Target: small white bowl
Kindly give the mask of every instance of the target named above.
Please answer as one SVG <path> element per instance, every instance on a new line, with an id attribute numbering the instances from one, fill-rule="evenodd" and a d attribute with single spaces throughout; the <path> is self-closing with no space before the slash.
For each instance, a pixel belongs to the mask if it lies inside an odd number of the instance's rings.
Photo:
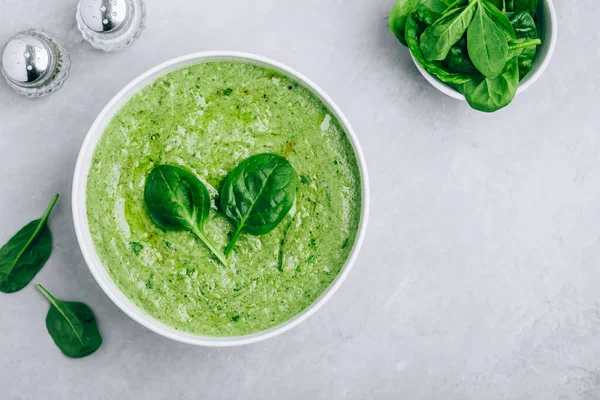
<path id="1" fill-rule="evenodd" d="M 540 22 L 538 27 L 540 36 L 542 43 L 538 48 L 537 54 L 533 63 L 532 69 L 521 82 L 517 91 L 517 95 L 523 92 L 536 82 L 546 69 L 553 55 L 556 46 L 557 36 L 557 18 L 555 9 L 552 0 L 540 0 L 537 14 Z M 443 93 L 458 100 L 467 101 L 464 95 L 451 86 L 443 82 L 425 70 L 413 56 L 413 61 L 422 75 L 436 88 Z"/>
<path id="2" fill-rule="evenodd" d="M 92 274 L 107 296 L 123 311 L 133 319 L 147 328 L 165 337 L 188 344 L 213 347 L 221 347 L 243 345 L 261 341 L 281 334 L 291 329 L 307 319 L 328 301 L 347 277 L 357 257 L 365 235 L 369 211 L 369 186 L 366 162 L 357 138 L 350 124 L 339 108 L 327 94 L 309 79 L 287 66 L 260 56 L 237 52 L 204 52 L 179 57 L 151 69 L 131 82 L 115 96 L 101 112 L 89 130 L 80 151 L 74 174 L 72 194 L 72 209 L 76 235 L 85 260 Z M 177 330 L 154 319 L 131 302 L 116 286 L 107 273 L 96 252 L 89 229 L 86 208 L 86 183 L 95 147 L 109 122 L 118 111 L 134 94 L 166 73 L 191 65 L 210 61 L 240 61 L 266 67 L 288 76 L 306 87 L 318 96 L 342 125 L 353 146 L 358 162 L 361 176 L 362 202 L 361 218 L 354 246 L 347 261 L 337 277 L 325 292 L 308 308 L 291 319 L 273 328 L 249 335 L 234 337 L 211 337 L 195 335 Z"/>

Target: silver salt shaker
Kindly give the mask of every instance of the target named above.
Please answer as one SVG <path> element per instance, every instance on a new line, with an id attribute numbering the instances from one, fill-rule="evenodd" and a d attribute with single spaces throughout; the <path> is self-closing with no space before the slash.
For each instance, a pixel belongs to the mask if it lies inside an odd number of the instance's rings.
<path id="1" fill-rule="evenodd" d="M 32 97 L 39 97 L 47 95 L 59 89 L 67 78 L 70 66 L 70 61 L 68 52 L 58 41 L 42 31 L 36 30 L 27 30 L 14 35 L 5 45 L 2 55 L 2 74 L 7 82 L 17 93 Z"/>
<path id="2" fill-rule="evenodd" d="M 138 38 L 144 26 L 145 12 L 144 4 L 142 0 L 79 0 L 76 17 L 78 27 L 84 38 L 95 48 L 106 51 L 117 51 L 130 45 L 134 40 Z"/>

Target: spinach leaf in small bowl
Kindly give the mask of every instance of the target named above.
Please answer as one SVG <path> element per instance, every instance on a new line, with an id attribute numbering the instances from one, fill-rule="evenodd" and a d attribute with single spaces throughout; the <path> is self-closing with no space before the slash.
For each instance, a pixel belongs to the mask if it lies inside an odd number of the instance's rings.
<path id="1" fill-rule="evenodd" d="M 555 21 L 554 9 L 549 0 L 476 0 L 435 3 L 439 8 L 433 9 L 433 3 L 428 0 L 398 0 L 390 16 L 390 27 L 399 40 L 407 45 L 415 62 L 424 76 L 438 89 L 455 98 L 467 100 L 474 109 L 486 112 L 494 112 L 510 104 L 518 92 L 519 83 L 536 65 L 537 48 L 542 42 L 538 34 L 539 30 L 537 14 L 540 6 L 551 14 L 549 19 L 543 12 L 544 21 Z M 550 46 L 554 48 L 555 34 L 552 30 Z M 536 79 L 541 73 L 539 68 L 534 75 Z M 546 57 L 551 56 L 551 52 L 545 52 Z M 545 59 L 542 68 L 548 63 Z"/>
<path id="2" fill-rule="evenodd" d="M 528 12 L 524 11 L 518 12 L 510 12 L 506 14 L 515 30 L 517 39 L 524 40 L 534 40 L 539 39 L 538 29 L 534 19 Z M 519 72 L 520 81 L 530 72 L 533 66 L 533 62 L 537 53 L 537 46 L 525 46 L 518 56 Z"/>

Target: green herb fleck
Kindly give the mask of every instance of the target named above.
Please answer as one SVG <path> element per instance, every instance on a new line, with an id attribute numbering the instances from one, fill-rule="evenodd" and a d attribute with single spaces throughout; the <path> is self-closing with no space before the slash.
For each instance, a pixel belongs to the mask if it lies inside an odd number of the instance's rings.
<path id="1" fill-rule="evenodd" d="M 144 247 L 141 243 L 137 242 L 131 242 L 130 245 L 132 250 L 135 255 L 139 255 L 141 251 L 142 251 Z"/>
<path id="2" fill-rule="evenodd" d="M 233 90 L 232 88 L 228 88 L 223 90 L 223 94 L 226 96 L 228 96 L 232 94 Z"/>
<path id="3" fill-rule="evenodd" d="M 151 289 L 152 289 L 153 285 L 152 282 L 153 276 L 154 278 L 154 273 L 151 273 L 148 279 L 145 284 L 146 284 L 146 288 Z"/>

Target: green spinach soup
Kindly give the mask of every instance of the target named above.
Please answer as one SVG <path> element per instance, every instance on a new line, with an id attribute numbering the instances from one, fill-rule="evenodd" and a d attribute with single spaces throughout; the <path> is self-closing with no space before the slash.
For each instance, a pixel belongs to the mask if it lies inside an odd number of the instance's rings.
<path id="1" fill-rule="evenodd" d="M 340 123 L 315 94 L 289 78 L 265 68 L 242 62 L 207 62 L 174 71 L 159 78 L 132 97 L 109 123 L 96 148 L 87 182 L 87 216 L 96 251 L 113 281 L 128 298 L 153 318 L 179 330 L 199 335 L 219 337 L 246 335 L 279 325 L 306 309 L 329 287 L 347 260 L 356 238 L 362 208 L 360 174 L 353 148 Z M 273 231 L 263 235 L 240 234 L 227 258 L 227 265 L 222 264 L 198 238 L 189 232 L 165 231 L 154 224 L 144 203 L 144 189 L 149 173 L 158 165 L 180 166 L 191 172 L 204 183 L 210 195 L 211 211 L 204 225 L 205 235 L 222 252 L 229 242 L 236 226 L 220 210 L 218 194 L 229 172 L 249 157 L 260 153 L 271 153 L 285 158 L 294 168 L 297 178 L 295 204 Z"/>

